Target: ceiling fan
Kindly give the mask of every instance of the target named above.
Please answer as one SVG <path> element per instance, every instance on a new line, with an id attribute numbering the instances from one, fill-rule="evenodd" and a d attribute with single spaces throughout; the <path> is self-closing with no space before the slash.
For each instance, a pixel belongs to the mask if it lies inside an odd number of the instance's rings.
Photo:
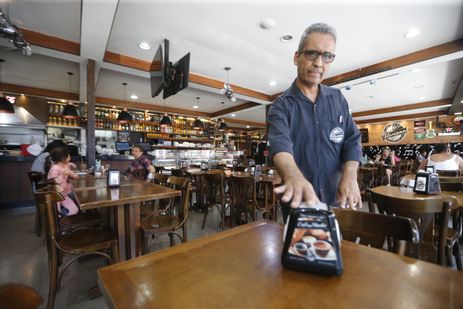
<path id="1" fill-rule="evenodd" d="M 14 49 L 20 49 L 23 55 L 29 56 L 32 54 L 32 50 L 29 44 L 24 39 L 22 34 L 18 28 L 14 25 L 5 17 L 4 13 L 0 11 L 0 38 L 5 38 L 9 40 L 14 45 Z"/>
<path id="2" fill-rule="evenodd" d="M 228 77 L 229 71 L 232 69 L 229 67 L 225 67 L 224 69 L 226 70 L 227 74 L 226 82 L 224 83 L 224 87 L 220 92 L 221 94 L 226 96 L 227 98 L 233 102 L 234 102 L 237 100 L 234 94 L 234 92 L 229 82 L 229 75 Z"/>

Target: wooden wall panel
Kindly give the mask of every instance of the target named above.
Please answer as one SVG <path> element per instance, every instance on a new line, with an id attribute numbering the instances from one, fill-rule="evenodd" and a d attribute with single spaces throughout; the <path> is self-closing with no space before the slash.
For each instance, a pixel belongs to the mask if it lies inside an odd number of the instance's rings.
<path id="1" fill-rule="evenodd" d="M 383 141 L 381 137 L 383 129 L 389 122 L 384 122 L 364 124 L 359 124 L 356 126 L 360 129 L 368 129 L 369 140 L 368 143 L 363 143 L 362 146 L 383 145 L 414 144 L 429 144 L 453 142 L 463 142 L 463 135 L 443 136 L 437 136 L 434 138 L 426 138 L 422 140 L 415 140 L 414 127 L 414 121 L 419 120 L 426 120 L 426 129 L 428 126 L 428 122 L 432 120 L 432 127 L 436 133 L 442 132 L 443 128 L 437 128 L 436 121 L 438 117 L 430 117 L 428 118 L 405 120 L 400 120 L 399 123 L 406 127 L 408 131 L 404 139 L 397 143 L 391 143 L 387 141 Z M 452 123 L 454 116 L 439 116 L 438 119 L 440 123 L 445 123 L 453 127 L 459 131 L 459 126 Z"/>

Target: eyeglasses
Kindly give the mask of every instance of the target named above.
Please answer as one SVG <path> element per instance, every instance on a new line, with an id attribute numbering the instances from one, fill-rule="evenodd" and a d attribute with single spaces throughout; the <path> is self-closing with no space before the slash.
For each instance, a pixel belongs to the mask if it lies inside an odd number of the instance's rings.
<path id="1" fill-rule="evenodd" d="M 308 60 L 315 61 L 320 55 L 322 58 L 323 63 L 329 63 L 333 62 L 334 58 L 335 58 L 335 54 L 328 52 L 320 52 L 316 50 L 303 50 L 298 52 L 298 53 L 304 55 L 305 59 Z"/>

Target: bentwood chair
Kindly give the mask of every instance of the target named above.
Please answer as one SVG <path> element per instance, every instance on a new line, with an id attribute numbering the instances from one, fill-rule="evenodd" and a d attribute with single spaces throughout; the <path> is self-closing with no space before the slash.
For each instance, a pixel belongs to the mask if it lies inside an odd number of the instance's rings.
<path id="1" fill-rule="evenodd" d="M 31 184 L 32 192 L 35 193 L 38 188 L 38 186 L 39 182 L 44 180 L 45 178 L 45 174 L 40 172 L 32 171 L 27 173 Z M 40 209 L 36 203 L 36 208 L 35 225 L 34 229 L 37 236 L 38 237 L 42 236 L 41 235 L 42 227 L 42 215 L 40 211 Z"/>
<path id="2" fill-rule="evenodd" d="M 215 205 L 220 205 L 221 225 L 221 229 L 224 230 L 225 212 L 225 205 L 224 182 L 224 172 L 218 173 L 208 173 L 204 176 L 206 197 L 206 203 L 204 207 L 204 215 L 202 225 L 202 229 L 204 229 L 209 210 L 209 208 Z"/>
<path id="3" fill-rule="evenodd" d="M 166 234 L 170 236 L 170 246 L 174 246 L 174 234 L 183 243 L 188 241 L 187 234 L 187 223 L 189 202 L 191 186 L 190 182 L 186 179 L 183 184 L 181 202 L 178 208 L 164 214 L 157 215 L 144 218 L 141 223 L 142 235 L 142 252 L 145 253 L 148 251 L 149 247 L 154 245 L 156 241 Z M 176 231 L 182 228 L 182 236 Z M 151 241 L 150 236 L 152 236 Z"/>
<path id="4" fill-rule="evenodd" d="M 110 265 L 119 261 L 117 237 L 114 233 L 106 229 L 80 228 L 62 236 L 58 229 L 58 213 L 56 203 L 64 200 L 63 196 L 57 192 L 48 188 L 43 188 L 34 194 L 37 203 L 44 206 L 46 219 L 45 223 L 47 234 L 50 272 L 49 291 L 47 309 L 54 308 L 56 292 L 60 285 L 61 278 L 70 265 L 82 256 L 97 255 L 104 257 Z M 65 264 L 60 267 L 60 256 L 67 254 L 72 256 Z M 106 253 L 102 251 L 111 250 L 112 254 L 112 258 Z"/>
<path id="5" fill-rule="evenodd" d="M 231 226 L 233 227 L 235 224 L 240 225 L 244 223 L 248 223 L 255 220 L 256 216 L 256 210 L 258 206 L 256 198 L 256 189 L 254 176 L 236 176 L 232 175 L 230 183 L 231 183 L 231 205 L 230 209 L 231 219 Z"/>
<path id="6" fill-rule="evenodd" d="M 403 217 L 380 214 L 369 213 L 358 211 L 347 210 L 339 208 L 333 208 L 335 214 L 339 224 L 342 237 L 345 240 L 376 248 L 382 249 L 386 243 L 388 251 L 403 255 L 405 242 L 406 241 L 416 244 L 419 242 L 419 233 L 416 224 L 412 219 Z"/>
<path id="7" fill-rule="evenodd" d="M 457 202 L 452 198 L 439 197 L 423 199 L 407 199 L 399 197 L 380 194 L 369 190 L 368 200 L 370 211 L 375 209 L 374 205 L 377 206 L 379 213 L 384 214 L 401 216 L 413 219 L 417 225 L 420 236 L 420 243 L 416 245 L 408 246 L 406 255 L 439 264 L 445 266 L 446 262 L 445 256 L 447 251 L 446 247 L 447 243 L 449 215 L 451 208 Z"/>

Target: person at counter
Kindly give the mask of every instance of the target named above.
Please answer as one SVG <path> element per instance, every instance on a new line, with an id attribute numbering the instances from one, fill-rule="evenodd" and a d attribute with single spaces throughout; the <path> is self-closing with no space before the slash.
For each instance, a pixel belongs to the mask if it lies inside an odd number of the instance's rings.
<path id="1" fill-rule="evenodd" d="M 386 166 L 385 171 L 387 177 L 387 181 L 388 181 L 387 185 L 391 185 L 392 168 L 389 167 L 395 166 L 395 155 L 394 151 L 391 151 L 389 147 L 384 147 L 381 154 L 377 156 L 375 162 L 383 165 Z"/>
<path id="2" fill-rule="evenodd" d="M 155 173 L 155 169 L 151 161 L 148 157 L 149 156 L 144 155 L 144 151 L 140 145 L 134 145 L 132 148 L 131 153 L 135 160 L 129 167 L 126 171 L 126 176 L 130 177 L 134 177 L 133 172 L 140 169 L 145 169 L 146 173 L 145 174 L 145 180 L 148 175 L 148 173 Z"/>
<path id="3" fill-rule="evenodd" d="M 56 148 L 61 147 L 67 147 L 65 143 L 60 140 L 54 140 L 47 145 L 43 152 L 36 157 L 33 162 L 31 167 L 31 171 L 39 172 L 45 174 L 46 172 L 45 165 L 49 156 L 51 151 Z"/>
<path id="4" fill-rule="evenodd" d="M 74 178 L 78 178 L 78 175 L 71 170 L 71 159 L 69 149 L 65 146 L 52 149 L 49 158 L 52 163 L 52 165 L 48 173 L 48 179 L 55 179 L 55 181 L 59 186 L 59 190 L 65 199 L 57 204 L 59 213 L 63 216 L 69 216 L 77 214 L 80 210 L 77 201 L 74 196 L 73 188 L 72 184 L 68 180 L 69 177 Z"/>
<path id="5" fill-rule="evenodd" d="M 448 144 L 444 143 L 442 144 L 436 144 L 433 152 L 428 159 L 424 160 L 420 163 L 419 169 L 424 170 L 426 169 L 426 166 L 434 166 L 434 171 L 441 170 L 463 170 L 463 159 L 459 156 L 450 152 L 450 148 Z"/>

